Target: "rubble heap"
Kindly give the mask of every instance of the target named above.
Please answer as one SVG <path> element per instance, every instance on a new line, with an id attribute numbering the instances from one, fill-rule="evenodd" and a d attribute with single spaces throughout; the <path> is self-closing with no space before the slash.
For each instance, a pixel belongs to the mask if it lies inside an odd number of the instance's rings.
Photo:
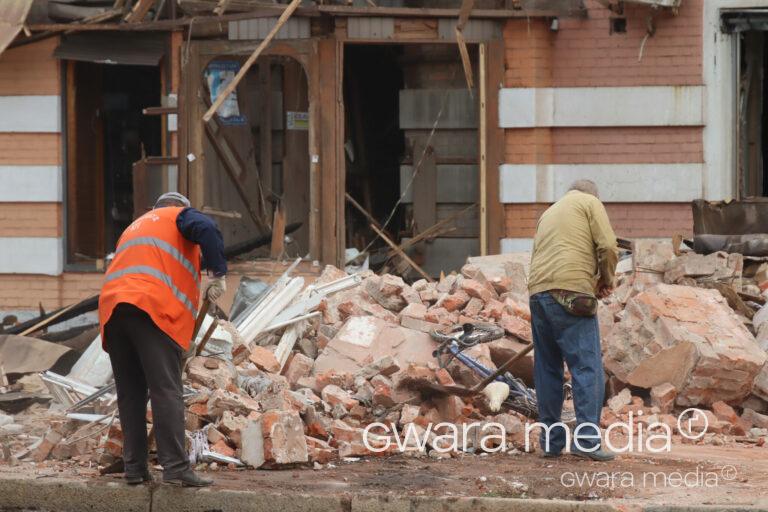
<path id="1" fill-rule="evenodd" d="M 446 446 L 443 434 L 496 422 L 503 426 L 507 436 L 493 445 L 535 450 L 535 442 L 526 447 L 524 430 L 531 419 L 507 409 L 494 414 L 483 394 L 465 397 L 424 392 L 431 384 L 473 386 L 481 377 L 455 361 L 441 369 L 433 353 L 437 345 L 428 333 L 446 326 L 482 321 L 494 323 L 504 329 L 504 338 L 475 346 L 464 352 L 493 371 L 532 342 L 523 258 L 504 255 L 473 259 L 457 273 L 442 276 L 438 282 L 422 280 L 409 284 L 394 275 L 376 275 L 368 271 L 351 276 L 329 265 L 312 284 L 285 274 L 229 323 L 207 318 L 199 332 L 213 334 L 202 354 L 189 358 L 185 371 L 189 455 L 195 463 L 272 468 L 311 463 L 318 467 L 337 461 L 402 452 L 443 457 L 492 449 L 471 432 L 465 446 Z M 622 263 L 616 293 L 601 302 L 599 312 L 608 389 L 602 420 L 604 426 L 618 420 L 647 424 L 662 423 L 677 433 L 675 412 L 689 406 L 707 407 L 708 434 L 697 442 L 725 443 L 729 440 L 762 444 L 768 432 L 768 367 L 762 333 L 768 331 L 768 311 L 760 292 L 768 289 L 768 264 L 734 255 L 675 255 L 669 243 L 637 242 L 631 264 Z M 38 461 L 53 458 L 95 461 L 107 468 L 121 454 L 121 434 L 114 406 L 114 390 L 105 389 L 83 409 L 58 391 L 44 428 L 33 432 L 11 417 L 0 417 L 0 437 L 7 440 L 6 458 Z M 97 388 L 52 375 L 43 379 L 81 397 L 96 394 Z M 510 372 L 532 386 L 533 353 L 519 359 Z M 366 429 L 375 422 L 388 425 L 388 431 Z M 428 384 L 422 387 L 404 386 L 404 382 Z M 64 413 L 61 404 L 75 412 Z"/>

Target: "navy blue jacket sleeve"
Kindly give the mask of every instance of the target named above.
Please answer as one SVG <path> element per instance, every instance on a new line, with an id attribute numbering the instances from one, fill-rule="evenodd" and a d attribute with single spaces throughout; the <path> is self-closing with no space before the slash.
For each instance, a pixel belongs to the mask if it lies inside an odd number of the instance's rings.
<path id="1" fill-rule="evenodd" d="M 212 271 L 215 276 L 224 276 L 227 272 L 227 263 L 224 254 L 224 248 L 222 235 L 215 222 L 209 217 L 193 208 L 185 208 L 178 216 L 176 221 L 177 227 L 184 238 L 200 246 L 202 254 L 202 268 Z"/>

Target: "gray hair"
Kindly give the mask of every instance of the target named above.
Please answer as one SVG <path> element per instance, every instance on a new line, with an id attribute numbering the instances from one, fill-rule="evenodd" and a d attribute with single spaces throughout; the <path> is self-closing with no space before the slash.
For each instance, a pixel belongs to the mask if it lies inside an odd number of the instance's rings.
<path id="1" fill-rule="evenodd" d="M 590 180 L 585 179 L 581 179 L 573 182 L 570 187 L 569 192 L 574 190 L 589 194 L 595 197 L 599 198 L 598 188 L 594 182 Z"/>
<path id="2" fill-rule="evenodd" d="M 177 192 L 168 192 L 161 195 L 157 200 L 155 204 L 154 208 L 159 208 L 163 207 L 176 206 L 190 207 L 191 204 L 188 198 L 181 194 Z"/>

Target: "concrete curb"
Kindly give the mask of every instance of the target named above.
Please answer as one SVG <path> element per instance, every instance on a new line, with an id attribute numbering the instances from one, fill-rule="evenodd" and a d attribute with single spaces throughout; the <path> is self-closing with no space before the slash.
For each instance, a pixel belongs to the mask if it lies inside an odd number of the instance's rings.
<path id="1" fill-rule="evenodd" d="M 146 512 L 150 511 L 151 495 L 150 487 L 144 486 L 128 486 L 121 482 L 102 482 L 98 483 L 48 477 L 33 478 L 0 478 L 0 510 L 11 509 L 35 509 L 53 512 L 60 512 L 90 511 L 94 512 L 109 511 Z"/>
<path id="2" fill-rule="evenodd" d="M 269 492 L 259 490 L 239 491 L 214 488 L 200 489 L 184 489 L 162 485 L 129 487 L 121 482 L 98 482 L 44 477 L 35 479 L 25 478 L 0 477 L 0 511 L 19 509 L 33 509 L 51 512 L 123 512 L 181 511 L 188 512 L 496 512 L 713 512 L 768 512 L 768 507 L 730 506 L 694 506 L 623 504 L 619 505 L 597 502 L 580 502 L 557 500 L 497 498 L 484 497 L 366 496 L 340 495 L 315 495 Z"/>

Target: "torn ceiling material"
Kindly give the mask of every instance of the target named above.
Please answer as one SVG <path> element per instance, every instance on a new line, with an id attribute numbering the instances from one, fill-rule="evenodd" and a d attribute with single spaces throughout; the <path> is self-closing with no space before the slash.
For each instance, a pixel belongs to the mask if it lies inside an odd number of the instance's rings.
<path id="1" fill-rule="evenodd" d="M 161 33 L 130 33 L 78 33 L 63 37 L 61 42 L 54 52 L 55 58 L 106 64 L 138 65 L 157 66 L 165 53 L 165 35 Z"/>
<path id="2" fill-rule="evenodd" d="M 34 0 L 3 0 L 0 4 L 0 54 L 4 51 L 22 29 Z"/>

